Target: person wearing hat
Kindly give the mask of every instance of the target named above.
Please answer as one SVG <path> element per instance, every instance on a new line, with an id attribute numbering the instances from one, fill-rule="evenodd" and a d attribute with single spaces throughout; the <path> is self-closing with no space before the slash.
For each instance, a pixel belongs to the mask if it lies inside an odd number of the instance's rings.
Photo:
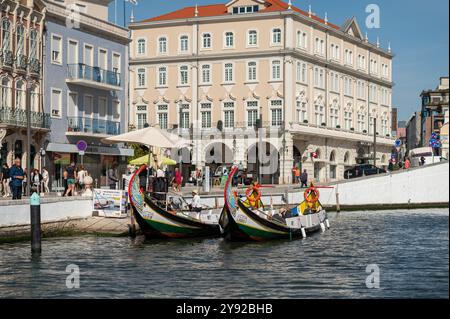
<path id="1" fill-rule="evenodd" d="M 201 212 L 202 210 L 202 206 L 200 202 L 200 198 L 201 199 L 199 195 L 198 190 L 193 190 L 192 193 L 193 197 L 192 201 L 190 205 L 190 210 L 196 212 Z"/>

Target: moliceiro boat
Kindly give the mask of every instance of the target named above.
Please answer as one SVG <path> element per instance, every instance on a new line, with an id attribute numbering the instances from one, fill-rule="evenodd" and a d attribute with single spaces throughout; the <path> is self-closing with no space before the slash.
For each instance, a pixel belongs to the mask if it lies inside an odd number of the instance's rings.
<path id="1" fill-rule="evenodd" d="M 219 237 L 221 234 L 218 222 L 220 215 L 219 211 L 215 213 L 211 210 L 199 212 L 191 212 L 183 204 L 183 199 L 175 196 L 166 196 L 165 200 L 155 198 L 151 193 L 148 194 L 140 188 L 139 174 L 147 168 L 143 165 L 131 178 L 128 190 L 130 203 L 133 213 L 140 228 L 147 239 L 160 238 L 184 238 L 207 237 Z"/>
<path id="2" fill-rule="evenodd" d="M 323 208 L 319 201 L 320 194 L 317 188 L 312 187 L 305 191 L 305 200 L 297 206 L 291 209 L 265 210 L 261 200 L 261 196 L 260 185 L 256 184 L 252 185 L 246 192 L 246 196 L 241 198 L 232 189 L 232 180 L 238 169 L 234 166 L 225 187 L 225 206 L 219 221 L 223 235 L 227 240 L 234 241 L 259 241 L 279 239 L 290 239 L 305 238 L 309 235 L 316 232 L 323 231 L 330 227 L 326 212 Z"/>

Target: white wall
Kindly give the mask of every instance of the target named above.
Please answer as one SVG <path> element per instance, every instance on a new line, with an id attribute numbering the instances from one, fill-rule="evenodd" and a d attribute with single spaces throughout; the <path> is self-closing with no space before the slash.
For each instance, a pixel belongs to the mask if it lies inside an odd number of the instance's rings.
<path id="1" fill-rule="evenodd" d="M 72 219 L 86 218 L 92 216 L 92 199 L 78 199 L 73 201 L 58 201 L 41 204 L 41 223 L 61 221 Z M 30 208 L 29 204 L 0 206 L 0 227 L 17 226 L 30 224 Z"/>
<path id="2" fill-rule="evenodd" d="M 338 185 L 334 185 L 335 189 L 320 189 L 321 195 L 321 201 L 323 205 L 330 206 L 336 205 L 336 192 L 339 192 L 340 205 L 366 205 L 389 204 L 416 204 L 449 203 L 449 163 L 442 163 L 390 174 L 343 182 Z M 298 194 L 290 194 L 289 202 L 293 203 L 301 201 L 304 193 Z"/>

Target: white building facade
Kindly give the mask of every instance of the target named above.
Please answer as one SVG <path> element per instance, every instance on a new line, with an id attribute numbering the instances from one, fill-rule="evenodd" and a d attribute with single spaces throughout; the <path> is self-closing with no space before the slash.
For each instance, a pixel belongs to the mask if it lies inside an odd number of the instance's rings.
<path id="1" fill-rule="evenodd" d="M 256 153 L 261 157 L 260 163 L 277 162 L 276 169 L 260 171 L 264 183 L 293 183 L 292 169 L 296 166 L 308 171 L 310 178 L 320 182 L 342 179 L 346 168 L 359 163 L 366 163 L 374 158 L 373 136 L 377 135 L 376 162 L 377 166 L 387 166 L 394 141 L 391 136 L 392 64 L 393 55 L 390 50 L 381 49 L 379 44 L 371 44 L 361 31 L 356 19 L 349 19 L 341 28 L 309 12 L 278 0 L 236 0 L 226 4 L 187 8 L 131 25 L 132 39 L 130 69 L 131 108 L 130 113 L 131 129 L 141 128 L 145 125 L 157 125 L 170 131 L 182 133 L 193 140 L 193 147 L 183 151 L 186 171 L 223 164 L 242 164 L 251 175 L 256 173 Z M 257 134 L 254 126 L 259 124 L 265 130 Z"/>

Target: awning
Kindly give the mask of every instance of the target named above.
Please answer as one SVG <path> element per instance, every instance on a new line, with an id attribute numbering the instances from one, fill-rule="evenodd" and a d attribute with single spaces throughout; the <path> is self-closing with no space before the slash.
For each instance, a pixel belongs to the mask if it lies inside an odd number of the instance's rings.
<path id="1" fill-rule="evenodd" d="M 85 153 L 88 154 L 100 155 L 121 156 L 131 157 L 134 156 L 134 150 L 130 149 L 110 147 L 98 146 L 88 146 L 88 147 Z M 49 143 L 46 149 L 47 152 L 73 153 L 80 153 L 76 145 L 69 144 L 53 143 Z"/>

